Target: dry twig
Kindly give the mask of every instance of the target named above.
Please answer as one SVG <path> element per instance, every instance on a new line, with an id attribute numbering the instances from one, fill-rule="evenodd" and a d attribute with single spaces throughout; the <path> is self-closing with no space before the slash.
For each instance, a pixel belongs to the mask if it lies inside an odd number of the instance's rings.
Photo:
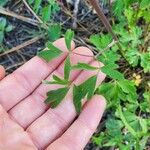
<path id="1" fill-rule="evenodd" d="M 44 37 L 44 35 L 40 35 L 40 36 L 35 37 L 17 46 L 12 48 L 12 49 L 9 50 L 4 52 L 5 53 L 0 54 L 0 57 L 8 54 L 19 50 L 25 47 L 34 43 L 40 39 Z"/>
<path id="2" fill-rule="evenodd" d="M 26 1 L 27 0 L 22 0 L 25 5 L 34 16 L 39 22 L 40 23 L 42 24 L 43 22 L 36 14 L 28 4 Z"/>
<path id="3" fill-rule="evenodd" d="M 27 23 L 31 24 L 35 26 L 39 26 L 38 21 L 34 20 L 30 18 L 19 15 L 11 11 L 7 10 L 4 8 L 0 7 L 0 14 L 1 14 L 12 17 L 16 18 Z"/>

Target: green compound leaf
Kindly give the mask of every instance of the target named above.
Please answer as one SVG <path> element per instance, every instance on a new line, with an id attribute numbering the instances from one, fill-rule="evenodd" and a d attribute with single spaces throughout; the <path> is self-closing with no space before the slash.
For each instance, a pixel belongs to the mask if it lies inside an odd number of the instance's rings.
<path id="1" fill-rule="evenodd" d="M 49 40 L 53 42 L 54 41 L 58 39 L 59 37 L 60 39 L 61 33 L 61 25 L 59 24 L 54 24 L 50 26 L 49 26 L 48 30 L 48 34 Z"/>
<path id="2" fill-rule="evenodd" d="M 83 70 L 81 69 L 86 70 L 95 70 L 100 69 L 98 67 L 94 67 L 88 64 L 83 63 L 79 63 L 77 64 L 73 66 L 72 65 L 72 69 L 80 69 Z"/>
<path id="3" fill-rule="evenodd" d="M 99 50 L 101 50 L 105 48 L 111 43 L 112 39 L 112 38 L 109 34 L 107 35 L 100 34 L 102 35 L 95 34 L 97 35 L 92 35 L 89 40 L 94 46 L 97 46 L 95 47 Z"/>
<path id="4" fill-rule="evenodd" d="M 49 21 L 52 13 L 51 10 L 51 5 L 47 5 L 49 6 L 45 6 L 42 11 L 42 20 L 45 22 Z"/>
<path id="5" fill-rule="evenodd" d="M 55 81 L 50 81 L 44 80 L 43 83 L 48 84 L 57 84 L 64 85 L 68 85 L 70 82 L 67 80 L 62 79 L 55 75 L 53 75 L 53 80 Z"/>
<path id="6" fill-rule="evenodd" d="M 73 102 L 77 113 L 79 114 L 81 111 L 82 105 L 81 101 L 83 98 L 84 97 L 82 92 L 79 86 L 74 85 L 73 90 Z"/>
<path id="7" fill-rule="evenodd" d="M 66 95 L 69 90 L 69 88 L 67 87 L 63 87 L 65 88 L 60 88 L 56 90 L 53 90 L 47 93 L 47 99 L 45 101 L 46 104 L 48 104 L 53 108 L 57 107 L 59 104 L 60 103 L 61 103 L 63 99 L 64 99 Z"/>
<path id="8" fill-rule="evenodd" d="M 142 0 L 140 4 L 141 9 L 142 8 L 146 8 L 150 6 L 150 4 L 149 0 Z"/>
<path id="9" fill-rule="evenodd" d="M 74 85 L 73 90 L 73 102 L 77 113 L 79 114 L 81 112 L 82 104 L 82 99 L 86 97 L 87 97 L 87 100 L 90 100 L 94 94 L 95 90 L 96 83 L 97 77 L 96 75 L 95 75 L 91 77 L 84 82 L 78 86 Z"/>
<path id="10" fill-rule="evenodd" d="M 143 68 L 145 73 L 150 72 L 150 52 L 146 52 L 148 53 L 144 53 L 140 55 L 141 59 L 141 65 Z"/>
<path id="11" fill-rule="evenodd" d="M 38 56 L 42 58 L 46 61 L 48 62 L 57 57 L 62 53 L 62 51 L 56 47 L 51 43 L 49 42 L 47 45 L 48 50 L 44 50 L 38 53 Z"/>
<path id="12" fill-rule="evenodd" d="M 110 64 L 106 65 L 101 68 L 101 71 L 110 77 L 110 78 L 118 80 L 123 80 L 124 78 L 123 74 L 116 70 L 114 70 L 117 66 L 118 65 L 111 63 L 113 64 Z"/>
<path id="13" fill-rule="evenodd" d="M 74 32 L 70 29 L 66 31 L 65 36 L 65 42 L 67 47 L 70 52 L 71 49 L 71 41 L 73 40 L 74 36 Z"/>
<path id="14" fill-rule="evenodd" d="M 119 87 L 120 87 L 122 91 L 126 94 L 126 99 L 131 102 L 136 102 L 137 97 L 136 88 L 133 82 L 129 80 L 121 80 L 117 82 Z"/>
<path id="15" fill-rule="evenodd" d="M 34 9 L 37 14 L 39 10 L 42 2 L 42 0 L 35 0 L 34 3 Z"/>
<path id="16" fill-rule="evenodd" d="M 71 66 L 70 57 L 68 56 L 65 61 L 64 72 L 64 79 L 67 80 L 69 79 L 70 74 L 71 70 Z"/>

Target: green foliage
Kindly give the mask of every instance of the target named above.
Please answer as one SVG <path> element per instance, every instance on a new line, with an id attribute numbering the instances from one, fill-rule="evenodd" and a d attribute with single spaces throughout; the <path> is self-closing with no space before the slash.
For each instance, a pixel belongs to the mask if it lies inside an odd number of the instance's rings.
<path id="1" fill-rule="evenodd" d="M 116 64 L 112 64 L 114 63 L 106 65 L 101 68 L 101 71 L 110 77 L 110 78 L 118 80 L 123 80 L 124 78 L 123 74 L 116 70 Z"/>
<path id="2" fill-rule="evenodd" d="M 76 65 L 72 66 L 72 69 L 77 69 L 81 70 L 79 69 L 84 70 L 82 69 L 87 70 L 96 70 L 101 68 L 91 66 L 91 65 L 83 63 L 78 62 Z"/>
<path id="3" fill-rule="evenodd" d="M 97 88 L 96 93 L 104 95 L 107 100 L 108 104 L 108 111 L 112 115 L 108 115 L 105 124 L 105 126 L 100 134 L 93 136 L 93 142 L 98 145 L 102 148 L 107 147 L 113 147 L 120 150 L 127 150 L 132 149 L 141 150 L 146 149 L 146 144 L 148 140 L 150 133 L 148 129 L 149 125 L 149 121 L 148 117 L 144 117 L 143 118 L 143 114 L 147 116 L 150 111 L 150 91 L 149 84 L 142 82 L 139 89 L 135 86 L 134 80 L 131 80 L 131 75 L 128 80 L 123 78 L 123 73 L 118 71 L 121 67 L 118 61 L 121 62 L 123 57 L 128 64 L 128 68 L 133 68 L 133 70 L 140 68 L 144 76 L 147 76 L 143 73 L 148 73 L 150 72 L 150 66 L 149 35 L 150 28 L 149 27 L 150 20 L 147 14 L 150 10 L 150 1 L 146 0 L 129 0 L 125 1 L 119 0 L 115 0 L 113 3 L 113 13 L 116 23 L 113 24 L 113 30 L 117 35 L 122 49 L 121 50 L 115 45 L 114 45 L 106 51 L 102 51 L 102 55 L 97 57 L 98 60 L 102 62 L 105 66 L 100 69 L 109 76 L 109 82 L 104 83 Z M 101 35 L 91 36 L 90 41 L 97 49 L 98 52 L 103 44 L 104 45 L 103 50 L 111 41 L 106 40 L 106 45 L 101 43 L 100 40 L 101 36 L 105 36 L 108 37 L 108 34 L 99 34 Z M 143 91 L 140 93 L 144 93 L 142 97 L 137 94 L 137 88 L 140 92 L 142 87 Z M 122 77 L 121 78 L 113 71 L 117 71 Z"/>
<path id="4" fill-rule="evenodd" d="M 53 24 L 49 26 L 48 30 L 48 34 L 49 40 L 53 42 L 54 41 L 58 39 L 61 35 L 61 28 L 60 24 Z"/>
<path id="5" fill-rule="evenodd" d="M 74 85 L 73 90 L 73 100 L 76 110 L 77 113 L 79 114 L 81 112 L 82 102 L 83 98 L 87 97 L 88 100 L 90 100 L 94 94 L 96 83 L 97 77 L 96 75 L 91 77 L 90 78 L 78 86 Z"/>
<path id="6" fill-rule="evenodd" d="M 68 56 L 65 61 L 64 72 L 64 78 L 65 80 L 69 80 L 69 78 L 71 70 L 71 66 L 70 57 Z"/>
<path id="7" fill-rule="evenodd" d="M 48 84 L 55 84 L 64 85 L 68 85 L 70 82 L 68 80 L 62 79 L 59 77 L 55 75 L 53 75 L 53 81 L 50 81 L 44 80 L 43 83 Z"/>
<path id="8" fill-rule="evenodd" d="M 28 0 L 28 2 L 33 8 L 33 9 L 37 15 L 41 16 L 42 21 L 46 23 L 49 22 L 53 14 L 54 15 L 58 10 L 59 12 L 59 7 L 56 1 L 54 0 L 49 0 L 45 3 L 42 2 L 42 0 Z"/>
<path id="9" fill-rule="evenodd" d="M 60 102 L 61 104 L 61 102 L 65 97 L 69 89 L 68 87 L 63 87 L 65 88 L 56 89 L 58 90 L 53 90 L 47 93 L 47 99 L 45 101 L 46 104 L 48 104 L 53 108 L 57 107 Z"/>
<path id="10" fill-rule="evenodd" d="M 100 34 L 102 35 L 95 34 L 97 35 L 92 35 L 89 40 L 93 45 L 95 45 L 98 50 L 101 50 L 107 47 L 108 45 L 108 43 L 109 45 L 112 40 L 111 36 L 109 34 L 107 35 Z"/>
<path id="11" fill-rule="evenodd" d="M 74 36 L 74 32 L 73 31 L 69 29 L 69 30 L 66 31 L 65 35 L 65 39 L 66 45 L 69 51 L 71 50 L 71 41 L 73 40 Z"/>
<path id="12" fill-rule="evenodd" d="M 0 0 L 0 6 L 5 6 L 7 4 L 8 0 Z"/>
<path id="13" fill-rule="evenodd" d="M 72 66 L 70 61 L 71 47 L 71 42 L 74 37 L 74 32 L 70 29 L 65 32 L 65 42 L 69 52 L 64 62 L 64 77 L 60 78 L 54 74 L 52 81 L 42 81 L 47 84 L 57 84 L 64 87 L 47 92 L 47 98 L 46 103 L 50 104 L 52 108 L 55 108 L 66 96 L 72 84 L 73 84 L 73 102 L 77 113 L 80 114 L 82 107 L 82 100 L 85 99 L 90 100 L 94 94 L 102 94 L 106 99 L 108 104 L 107 109 L 108 114 L 104 123 L 103 129 L 101 133 L 93 137 L 93 142 L 102 148 L 107 147 L 113 147 L 114 149 L 125 150 L 133 149 L 140 150 L 145 149 L 149 136 L 149 130 L 150 122 L 147 116 L 150 111 L 150 95 L 149 84 L 144 82 L 145 78 L 150 71 L 150 60 L 149 33 L 150 29 L 149 25 L 150 21 L 149 13 L 150 9 L 150 0 L 114 0 L 112 4 L 112 11 L 113 29 L 119 40 L 119 46 L 116 44 L 110 46 L 113 40 L 110 34 L 105 32 L 98 34 L 91 35 L 89 42 L 96 47 L 95 48 L 100 55 L 95 55 L 97 56 L 92 58 L 101 62 L 105 65 L 102 68 L 94 67 L 88 64 L 79 62 L 77 64 Z M 35 1 L 30 0 L 30 4 L 31 4 L 46 26 L 48 26 L 48 32 L 49 40 L 53 41 L 60 37 L 61 33 L 61 26 L 56 24 L 49 24 L 51 21 L 52 14 L 58 10 L 55 4 L 55 1 L 47 1 L 46 5 L 39 0 Z M 107 75 L 107 80 L 96 89 L 97 74 L 91 77 L 79 85 L 75 85 L 69 81 L 71 72 L 76 69 L 78 70 L 101 71 Z M 63 52 L 50 43 L 46 50 L 39 53 L 39 56 L 47 61 L 49 61 L 59 56 Z M 132 75 L 127 71 L 141 73 L 141 84 L 137 85 Z M 106 4 L 109 1 L 105 1 Z"/>
<path id="14" fill-rule="evenodd" d="M 117 100 L 119 103 L 119 100 L 128 101 L 132 103 L 136 103 L 137 96 L 136 89 L 136 88 L 133 82 L 128 80 L 119 80 L 121 81 L 116 81 L 108 83 L 104 83 L 98 88 L 97 93 L 100 94 L 104 95 L 110 103 L 112 105 L 116 105 Z"/>
<path id="15" fill-rule="evenodd" d="M 47 45 L 46 49 L 45 49 L 37 54 L 39 55 L 38 56 L 42 58 L 48 62 L 57 57 L 63 52 L 52 44 L 53 43 L 48 42 Z"/>
<path id="16" fill-rule="evenodd" d="M 150 52 L 145 53 L 141 54 L 141 66 L 144 68 L 144 72 L 150 72 Z"/>
<path id="17" fill-rule="evenodd" d="M 0 45 L 3 41 L 5 32 L 6 33 L 12 31 L 13 27 L 12 25 L 8 25 L 7 22 L 7 20 L 5 18 L 1 17 L 0 18 Z"/>

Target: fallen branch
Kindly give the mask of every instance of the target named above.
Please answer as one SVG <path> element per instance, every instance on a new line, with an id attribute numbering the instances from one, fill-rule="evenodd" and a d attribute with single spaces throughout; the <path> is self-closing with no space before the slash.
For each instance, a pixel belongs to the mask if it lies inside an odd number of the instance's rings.
<path id="1" fill-rule="evenodd" d="M 40 35 L 40 36 L 35 37 L 17 46 L 12 48 L 13 49 L 8 50 L 1 54 L 0 53 L 0 57 L 11 53 L 19 50 L 25 47 L 34 43 L 44 37 L 44 35 Z"/>
<path id="2" fill-rule="evenodd" d="M 17 18 L 17 19 L 25 22 L 31 24 L 35 26 L 39 26 L 39 24 L 37 20 L 34 20 L 30 18 L 19 15 L 11 11 L 7 10 L 4 8 L 0 7 L 0 14 L 1 14 L 12 17 Z"/>

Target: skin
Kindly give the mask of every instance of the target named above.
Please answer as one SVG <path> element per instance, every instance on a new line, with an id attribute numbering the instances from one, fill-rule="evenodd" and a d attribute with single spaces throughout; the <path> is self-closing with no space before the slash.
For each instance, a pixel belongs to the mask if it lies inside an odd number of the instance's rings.
<path id="1" fill-rule="evenodd" d="M 56 108 L 52 109 L 45 105 L 43 101 L 45 100 L 47 91 L 56 89 L 60 87 L 60 85 L 45 85 L 41 83 L 42 80 L 46 79 L 51 79 L 53 74 L 63 77 L 63 70 L 64 60 L 68 54 L 67 49 L 65 45 L 64 39 L 60 39 L 56 41 L 55 40 L 54 45 L 63 50 L 63 54 L 58 58 L 55 59 L 48 63 L 36 56 L 24 65 L 15 71 L 11 74 L 4 78 L 5 72 L 4 68 L 0 66 L 0 135 L 0 150 L 42 150 L 60 150 L 60 148 L 63 150 L 82 150 L 85 146 L 96 129 L 96 128 L 100 121 L 106 105 L 105 99 L 101 96 L 97 95 L 93 96 L 92 100 L 85 103 L 83 101 L 83 109 L 80 115 L 76 119 L 76 113 L 72 101 L 72 87 L 65 98 L 61 104 Z M 75 45 L 72 41 L 72 49 L 75 53 L 70 55 L 72 65 L 78 62 L 89 63 L 94 66 L 99 66 L 99 63 L 95 61 L 92 61 L 92 57 L 88 57 L 81 55 L 84 54 L 91 56 L 93 55 L 89 49 L 85 47 L 81 47 L 75 48 Z M 80 84 L 90 77 L 97 73 L 97 71 L 84 71 L 76 70 L 71 73 L 70 80 L 76 85 Z M 104 80 L 105 76 L 102 72 L 99 72 L 97 82 L 97 86 Z"/>

